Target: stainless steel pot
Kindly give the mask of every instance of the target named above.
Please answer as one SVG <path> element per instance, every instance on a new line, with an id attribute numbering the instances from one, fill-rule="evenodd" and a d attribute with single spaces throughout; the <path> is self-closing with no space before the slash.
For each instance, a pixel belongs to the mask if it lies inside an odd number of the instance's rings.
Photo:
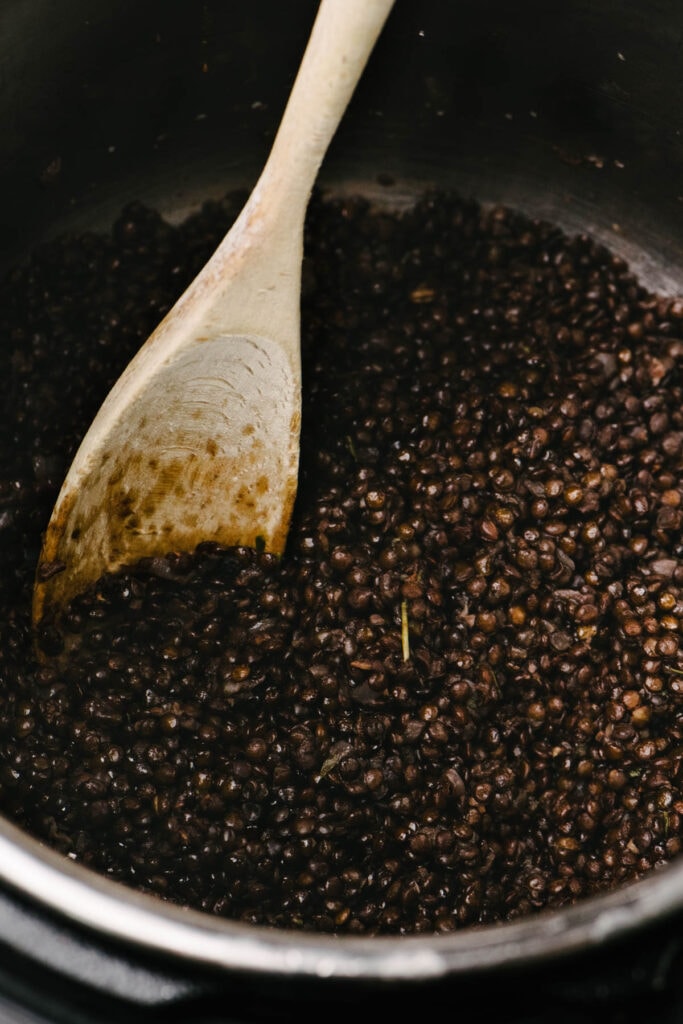
<path id="1" fill-rule="evenodd" d="M 499 201 L 592 234 L 626 257 L 647 284 L 671 294 L 683 292 L 683 6 L 675 0 L 567 0 L 562 4 L 469 0 L 399 0 L 325 163 L 320 182 L 331 189 L 362 190 L 391 205 L 404 203 L 427 184 L 447 184 L 484 202 Z M 0 160 L 2 265 L 21 259 L 38 240 L 72 228 L 106 226 L 127 200 L 143 199 L 174 219 L 234 186 L 250 187 L 265 158 L 315 12 L 315 0 L 253 0 L 247 5 L 224 0 L 116 0 L 98 5 L 81 0 L 5 0 L 0 21 L 2 64 Z M 677 960 L 683 900 L 683 863 L 679 861 L 624 890 L 530 920 L 433 937 L 365 939 L 302 935 L 251 928 L 171 907 L 108 882 L 43 848 L 5 821 L 0 821 L 0 881 L 10 901 L 113 952 L 185 977 L 198 971 L 215 986 L 271 984 L 280 999 L 314 986 L 388 990 L 477 983 L 494 972 L 509 988 L 517 978 L 557 977 L 558 964 L 589 971 L 615 949 L 633 965 L 645 946 L 656 952 L 652 973 Z"/>

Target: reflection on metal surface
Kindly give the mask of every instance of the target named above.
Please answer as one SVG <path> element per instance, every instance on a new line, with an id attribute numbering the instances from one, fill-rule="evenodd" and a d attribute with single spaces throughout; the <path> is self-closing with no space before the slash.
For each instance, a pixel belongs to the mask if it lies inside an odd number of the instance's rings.
<path id="1" fill-rule="evenodd" d="M 558 955 L 594 948 L 683 908 L 683 861 L 675 862 L 644 880 L 616 892 L 510 924 L 466 928 L 455 934 L 417 937 L 355 938 L 292 932 L 250 926 L 174 906 L 114 883 L 42 846 L 5 820 L 0 818 L 0 880 L 34 901 L 103 937 L 122 940 L 130 947 L 166 955 L 186 961 L 270 976 L 401 981 L 425 981 L 550 959 Z"/>

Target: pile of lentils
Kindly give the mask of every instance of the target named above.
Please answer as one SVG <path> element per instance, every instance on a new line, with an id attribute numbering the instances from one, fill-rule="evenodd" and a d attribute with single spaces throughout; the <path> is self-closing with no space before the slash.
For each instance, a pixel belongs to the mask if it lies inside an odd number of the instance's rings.
<path id="1" fill-rule="evenodd" d="M 514 919 L 620 887 L 657 869 L 680 854 L 683 807 L 683 659 L 678 652 L 683 609 L 683 301 L 649 294 L 623 260 L 587 236 L 569 237 L 556 226 L 435 191 L 401 214 L 374 208 L 365 199 L 313 197 L 308 214 L 303 291 L 304 414 L 299 494 L 285 556 L 205 544 L 193 555 L 170 554 L 104 579 L 73 603 L 63 629 L 73 652 L 65 663 L 36 660 L 29 605 L 41 538 L 70 459 L 109 386 L 230 227 L 244 197 L 209 203 L 178 227 L 138 202 L 125 207 L 109 233 L 49 241 L 3 281 L 0 302 L 2 381 L 0 480 L 0 811 L 52 848 L 112 879 L 175 903 L 244 922 L 344 934 L 429 934 Z"/>

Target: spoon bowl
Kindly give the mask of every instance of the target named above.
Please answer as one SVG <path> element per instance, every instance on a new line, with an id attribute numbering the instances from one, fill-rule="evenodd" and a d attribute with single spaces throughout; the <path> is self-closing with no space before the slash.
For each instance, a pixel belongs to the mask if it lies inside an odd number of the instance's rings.
<path id="1" fill-rule="evenodd" d="M 206 265 L 134 357 L 108 395 L 79 447 L 59 494 L 43 540 L 33 593 L 33 624 L 58 621 L 70 601 L 102 575 L 145 558 L 194 550 L 201 542 L 262 547 L 279 555 L 284 549 L 297 488 L 301 410 L 300 297 L 304 222 L 309 198 L 323 158 L 395 0 L 322 0 L 299 70 L 267 162 L 242 212 Z"/>

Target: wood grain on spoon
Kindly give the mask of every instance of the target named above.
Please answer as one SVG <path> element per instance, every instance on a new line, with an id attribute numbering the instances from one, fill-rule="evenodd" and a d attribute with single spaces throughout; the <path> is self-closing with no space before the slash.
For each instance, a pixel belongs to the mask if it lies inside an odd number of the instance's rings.
<path id="1" fill-rule="evenodd" d="M 107 396 L 73 460 L 46 531 L 35 580 L 33 603 L 34 623 L 58 618 L 71 599 L 104 574 L 171 551 L 191 552 L 202 542 L 263 547 L 278 554 L 284 549 L 297 487 L 301 409 L 300 293 L 304 219 L 318 169 L 395 0 L 322 0 L 297 77 L 266 165 L 244 209 L 212 257 L 136 355 Z"/>

